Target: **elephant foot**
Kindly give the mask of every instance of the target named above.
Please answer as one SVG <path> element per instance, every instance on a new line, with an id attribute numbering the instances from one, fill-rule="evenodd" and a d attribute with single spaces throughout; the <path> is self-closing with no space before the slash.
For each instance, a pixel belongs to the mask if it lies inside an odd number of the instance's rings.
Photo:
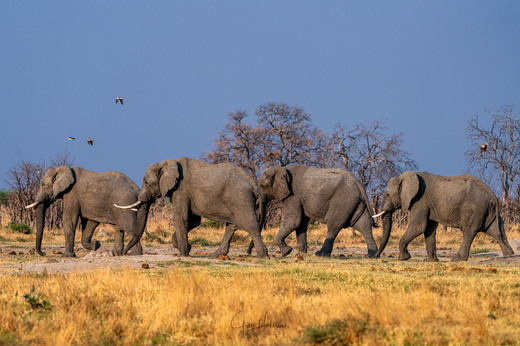
<path id="1" fill-rule="evenodd" d="M 65 251 L 62 255 L 62 257 L 76 257 L 76 256 L 75 252 L 71 251 Z"/>
<path id="2" fill-rule="evenodd" d="M 411 255 L 407 252 L 405 253 L 400 253 L 399 258 L 398 256 L 398 260 L 403 261 L 405 261 L 411 258 Z"/>
<path id="3" fill-rule="evenodd" d="M 82 243 L 83 248 L 90 251 L 95 251 L 101 247 L 101 243 L 98 241 L 94 241 L 96 242 L 86 243 Z"/>
<path id="4" fill-rule="evenodd" d="M 368 258 L 376 258 L 377 250 L 368 250 L 367 255 Z"/>
<path id="5" fill-rule="evenodd" d="M 220 256 L 224 256 L 228 254 L 223 251 L 217 250 L 213 252 L 210 255 L 211 258 L 219 258 Z"/>
<path id="6" fill-rule="evenodd" d="M 46 256 L 46 253 L 42 251 L 38 250 L 36 252 L 41 256 Z"/>
<path id="7" fill-rule="evenodd" d="M 113 252 L 114 256 L 123 256 L 123 250 L 121 249 L 114 249 L 116 248 L 112 249 L 112 254 Z"/>
<path id="8" fill-rule="evenodd" d="M 270 255 L 269 257 L 268 253 L 259 253 L 258 255 L 257 253 L 257 258 L 262 259 L 270 259 Z"/>
<path id="9" fill-rule="evenodd" d="M 127 255 L 134 256 L 135 256 L 143 255 L 143 251 L 142 248 L 140 249 L 133 249 L 128 252 Z"/>
<path id="10" fill-rule="evenodd" d="M 320 250 L 316 252 L 315 255 L 321 257 L 331 257 L 331 253 L 326 252 L 322 250 Z"/>
<path id="11" fill-rule="evenodd" d="M 280 246 L 280 250 L 283 257 L 285 257 L 290 254 L 293 250 L 293 248 L 288 246 Z"/>
<path id="12" fill-rule="evenodd" d="M 428 258 L 425 259 L 424 262 L 439 262 L 439 259 L 436 257 L 432 259 Z"/>

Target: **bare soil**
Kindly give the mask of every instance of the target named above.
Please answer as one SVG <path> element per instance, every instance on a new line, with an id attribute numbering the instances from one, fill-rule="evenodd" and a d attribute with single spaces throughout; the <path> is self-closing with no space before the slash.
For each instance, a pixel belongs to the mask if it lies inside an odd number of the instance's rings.
<path id="1" fill-rule="evenodd" d="M 60 255 L 65 249 L 61 246 L 47 246 L 44 250 L 48 254 L 43 257 L 35 254 L 30 244 L 14 244 L 0 246 L 0 263 L 7 263 L 0 266 L 0 272 L 64 273 L 74 271 L 85 271 L 104 268 L 114 269 L 126 267 L 143 269 L 209 265 L 218 266 L 232 265 L 249 266 L 265 265 L 264 261 L 257 261 L 256 257 L 247 255 L 245 249 L 240 247 L 232 247 L 228 256 L 216 259 L 209 256 L 217 247 L 201 247 L 193 246 L 189 257 L 181 257 L 177 250 L 168 245 L 160 245 L 148 246 L 144 248 L 144 254 L 140 256 L 114 256 L 108 246 L 101 246 L 97 251 L 87 251 L 80 247 L 76 248 L 76 258 L 65 258 Z M 502 257 L 500 252 L 491 252 L 471 255 L 469 263 L 480 264 L 504 264 L 511 263 L 520 266 L 520 250 L 513 256 Z M 296 250 L 285 258 L 281 256 L 277 248 L 270 248 L 269 251 L 271 259 L 284 263 L 304 260 L 308 262 L 323 260 L 313 254 L 320 248 L 310 246 L 308 254 L 299 255 Z M 355 248 L 340 247 L 333 249 L 332 260 L 344 261 L 347 265 L 349 259 L 358 259 L 366 257 L 366 248 Z M 437 255 L 441 261 L 450 261 L 456 250 L 442 248 L 437 250 Z M 425 261 L 425 248 L 411 248 L 412 262 Z M 385 260 L 397 260 L 398 249 L 387 248 L 381 257 Z"/>

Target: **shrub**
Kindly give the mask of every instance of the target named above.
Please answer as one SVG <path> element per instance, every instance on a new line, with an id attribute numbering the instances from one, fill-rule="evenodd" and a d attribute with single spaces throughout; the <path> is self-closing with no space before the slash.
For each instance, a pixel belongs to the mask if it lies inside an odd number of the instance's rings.
<path id="1" fill-rule="evenodd" d="M 24 223 L 17 223 L 9 222 L 7 227 L 11 230 L 15 232 L 26 234 L 32 234 L 33 230 L 29 226 Z"/>
<path id="2" fill-rule="evenodd" d="M 206 221 L 201 222 L 200 227 L 203 228 L 219 228 L 221 227 L 221 223 L 216 221 L 208 220 L 204 220 Z"/>

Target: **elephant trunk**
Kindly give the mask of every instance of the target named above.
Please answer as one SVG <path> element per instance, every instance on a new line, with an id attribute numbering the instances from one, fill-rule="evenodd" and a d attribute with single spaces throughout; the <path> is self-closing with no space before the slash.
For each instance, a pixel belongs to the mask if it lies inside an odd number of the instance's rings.
<path id="1" fill-rule="evenodd" d="M 146 227 L 146 223 L 151 203 L 149 202 L 142 202 L 137 213 L 137 233 L 134 234 L 132 239 L 128 243 L 123 252 L 123 255 L 126 255 L 131 248 L 138 243 L 142 236 Z"/>
<path id="2" fill-rule="evenodd" d="M 379 258 L 381 253 L 383 252 L 388 242 L 390 236 L 392 225 L 392 212 L 385 212 L 383 216 L 383 232 L 382 239 L 380 244 L 379 249 L 375 256 L 375 258 Z"/>
<path id="3" fill-rule="evenodd" d="M 41 252 L 41 248 L 45 218 L 46 211 L 48 207 L 48 203 L 40 203 L 36 208 L 35 213 L 36 223 L 36 240 L 35 249 L 37 253 L 41 256 L 46 256 L 45 252 Z"/>

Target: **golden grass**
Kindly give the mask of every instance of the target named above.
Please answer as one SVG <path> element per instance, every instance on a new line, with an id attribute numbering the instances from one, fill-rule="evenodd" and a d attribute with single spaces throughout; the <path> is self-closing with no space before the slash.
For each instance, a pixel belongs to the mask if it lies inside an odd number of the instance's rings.
<path id="1" fill-rule="evenodd" d="M 398 344 L 511 344 L 520 341 L 520 268 L 511 266 L 488 266 L 385 262 L 368 260 L 345 261 L 323 260 L 313 263 L 273 263 L 258 261 L 259 267 L 193 267 L 156 270 L 140 270 L 98 271 L 85 273 L 36 275 L 0 275 L 0 343 L 79 344 L 261 344 L 271 345 L 286 344 L 348 343 L 373 345 L 393 343 Z M 46 309 L 44 301 L 53 305 Z M 33 307 L 28 301 L 32 297 Z"/>
<path id="2" fill-rule="evenodd" d="M 94 344 L 122 345 L 145 344 L 213 344 L 217 345 L 344 344 L 369 345 L 404 344 L 518 344 L 520 339 L 520 266 L 511 264 L 439 263 L 423 263 L 420 256 L 409 262 L 400 262 L 392 258 L 373 260 L 360 257 L 323 259 L 309 254 L 301 261 L 275 256 L 270 260 L 258 260 L 249 256 L 244 262 L 219 262 L 187 260 L 171 261 L 150 269 L 101 270 L 63 274 L 29 274 L 8 270 L 0 271 L 0 344 L 41 344 L 45 345 Z M 150 221 L 147 228 L 154 238 L 143 237 L 143 245 L 169 244 L 172 232 L 165 220 Z M 220 242 L 224 229 L 200 228 L 190 233 L 190 241 L 209 248 Z M 21 235 L 2 227 L 0 234 L 2 245 L 32 246 L 34 235 Z M 363 236 L 348 229 L 341 232 L 334 247 L 354 247 L 366 249 Z M 437 232 L 437 248 L 458 249 L 462 238 L 460 231 Z M 481 234 L 474 241 L 472 250 L 499 250 L 499 246 L 488 236 Z M 322 245 L 327 228 L 320 226 L 309 230 L 309 245 Z M 62 232 L 55 229 L 54 234 L 45 230 L 44 244 L 64 244 Z M 239 230 L 233 240 L 232 247 L 245 247 L 249 242 L 249 235 Z M 266 245 L 272 248 L 277 228 L 262 232 Z M 387 248 L 395 249 L 403 230 L 394 230 Z M 19 261 L 21 257 L 1 255 L 0 263 Z M 508 239 L 520 238 L 518 226 L 508 231 Z M 94 236 L 105 242 L 113 240 L 110 227 L 104 226 L 110 236 Z M 424 240 L 420 236 L 411 246 L 424 248 Z M 23 259 L 43 260 L 39 256 L 23 256 Z M 374 235 L 377 242 L 382 230 L 376 228 Z M 289 243 L 295 247 L 295 238 L 292 234 Z"/>

